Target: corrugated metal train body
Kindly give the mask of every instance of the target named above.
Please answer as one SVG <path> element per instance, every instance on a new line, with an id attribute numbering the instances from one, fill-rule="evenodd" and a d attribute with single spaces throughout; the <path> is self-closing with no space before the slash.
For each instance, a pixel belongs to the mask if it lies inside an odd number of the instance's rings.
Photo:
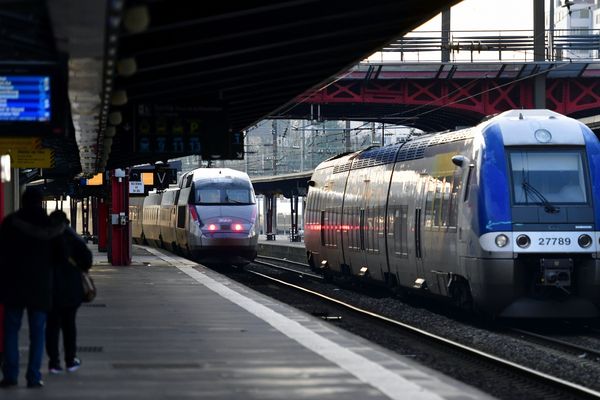
<path id="1" fill-rule="evenodd" d="M 446 298 L 459 305 L 469 304 L 486 313 L 506 317 L 561 318 L 597 318 L 600 301 L 600 220 L 600 143 L 588 128 L 577 121 L 547 110 L 516 110 L 503 113 L 473 128 L 419 137 L 405 143 L 343 155 L 327 160 L 317 167 L 310 182 L 305 221 L 305 241 L 309 262 L 316 268 L 332 274 L 350 274 L 403 290 Z"/>

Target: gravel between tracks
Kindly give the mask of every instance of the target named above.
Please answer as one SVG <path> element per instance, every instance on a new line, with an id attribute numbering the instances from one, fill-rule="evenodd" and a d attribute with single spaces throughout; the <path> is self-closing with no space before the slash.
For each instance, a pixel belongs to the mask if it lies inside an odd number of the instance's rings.
<path id="1" fill-rule="evenodd" d="M 406 303 L 394 297 L 379 297 L 355 291 L 355 287 L 344 288 L 338 285 L 303 281 L 309 286 L 313 286 L 326 295 L 352 304 L 356 306 L 423 329 L 427 331 L 454 341 L 470 346 L 542 372 L 600 391 L 600 362 L 566 354 L 527 341 L 502 332 L 499 328 L 468 316 L 460 315 L 456 316 L 434 302 L 417 300 L 410 300 Z M 386 338 L 374 339 L 381 344 L 385 345 Z M 410 354 L 409 349 L 399 349 L 404 354 Z M 348 329 L 336 320 L 331 322 Z M 305 311 L 310 312 L 310 305 Z M 600 342 L 593 342 L 597 347 Z"/>

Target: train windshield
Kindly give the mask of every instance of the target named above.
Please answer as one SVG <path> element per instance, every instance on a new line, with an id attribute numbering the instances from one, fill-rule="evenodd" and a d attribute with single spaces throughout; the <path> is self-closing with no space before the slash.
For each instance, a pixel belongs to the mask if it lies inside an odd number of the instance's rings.
<path id="1" fill-rule="evenodd" d="M 197 204 L 224 205 L 244 205 L 255 204 L 255 197 L 252 188 L 247 183 L 231 181 L 230 182 L 202 184 L 195 187 L 193 203 Z"/>
<path id="2" fill-rule="evenodd" d="M 583 155 L 582 151 L 574 150 L 538 151 L 529 150 L 521 150 L 509 152 L 514 204 L 519 205 L 539 204 L 549 206 L 556 203 L 565 204 L 584 204 L 588 202 Z"/>

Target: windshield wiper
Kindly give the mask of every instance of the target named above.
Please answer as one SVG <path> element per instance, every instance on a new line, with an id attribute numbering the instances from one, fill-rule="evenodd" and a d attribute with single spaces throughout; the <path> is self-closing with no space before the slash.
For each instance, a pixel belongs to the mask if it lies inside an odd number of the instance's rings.
<path id="1" fill-rule="evenodd" d="M 549 202 L 545 196 L 538 190 L 525 180 L 522 180 L 522 187 L 525 193 L 529 193 L 537 197 L 541 202 L 544 206 L 544 210 L 548 213 L 557 213 L 561 210 Z"/>
<path id="2" fill-rule="evenodd" d="M 225 198 L 226 204 L 243 204 L 243 202 L 233 199 L 232 199 L 228 197 Z"/>

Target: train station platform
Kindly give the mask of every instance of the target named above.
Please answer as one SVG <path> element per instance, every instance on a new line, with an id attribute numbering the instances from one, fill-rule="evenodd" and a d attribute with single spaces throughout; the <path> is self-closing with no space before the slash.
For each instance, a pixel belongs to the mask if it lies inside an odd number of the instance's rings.
<path id="1" fill-rule="evenodd" d="M 0 399 L 219 399 L 313 399 L 317 400 L 434 399 L 485 399 L 489 397 L 474 389 L 337 328 L 326 322 L 262 295 L 198 264 L 163 251 L 134 245 L 132 266 L 112 267 L 94 245 L 90 245 L 94 252 L 94 266 L 91 273 L 98 287 L 98 298 L 81 308 L 78 315 L 78 353 L 83 365 L 77 372 L 52 375 L 47 374 L 45 358 L 43 373 L 45 387 L 41 389 L 26 389 L 23 378 L 27 353 L 26 329 L 22 332 L 20 381 L 18 388 L 0 389 Z"/>
<path id="2" fill-rule="evenodd" d="M 304 242 L 293 242 L 285 235 L 277 235 L 274 240 L 267 240 L 265 235 L 260 235 L 258 243 L 258 256 L 266 256 L 290 260 L 292 261 L 305 263 L 307 260 Z"/>

